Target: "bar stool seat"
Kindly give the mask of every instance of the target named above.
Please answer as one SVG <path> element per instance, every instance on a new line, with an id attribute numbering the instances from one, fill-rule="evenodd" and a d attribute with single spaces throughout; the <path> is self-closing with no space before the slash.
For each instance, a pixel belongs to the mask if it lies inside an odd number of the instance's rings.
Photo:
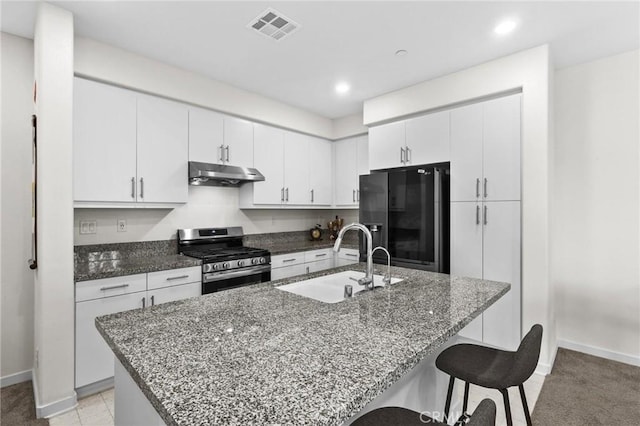
<path id="1" fill-rule="evenodd" d="M 469 383 L 488 388 L 499 390 L 503 396 L 507 425 L 512 426 L 512 421 L 508 393 L 508 387 L 518 386 L 524 409 L 527 425 L 531 426 L 531 419 L 525 396 L 523 384 L 534 372 L 539 358 L 543 330 L 541 325 L 535 324 L 523 339 L 516 352 L 506 351 L 473 344 L 457 344 L 446 349 L 436 358 L 436 367 L 442 371 L 450 375 L 450 379 L 445 408 L 445 419 L 448 418 L 454 384 L 456 378 L 465 382 L 463 412 L 466 411 L 468 401 Z"/>
<path id="2" fill-rule="evenodd" d="M 405 408 L 397 407 L 383 407 L 374 410 L 355 420 L 350 426 L 413 426 L 436 425 L 445 426 L 448 424 L 437 421 L 426 415 Z M 494 402 L 489 399 L 484 399 L 480 403 L 473 414 L 465 425 L 468 426 L 495 426 L 496 407 Z"/>

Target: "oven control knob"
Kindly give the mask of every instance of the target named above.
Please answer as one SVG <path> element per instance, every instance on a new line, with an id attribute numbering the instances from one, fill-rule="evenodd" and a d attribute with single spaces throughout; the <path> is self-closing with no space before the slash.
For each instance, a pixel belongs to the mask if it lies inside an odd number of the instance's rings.
<path id="1" fill-rule="evenodd" d="M 211 272 L 212 268 L 213 269 L 211 264 L 207 264 L 203 265 L 203 271 L 206 273 Z"/>
<path id="2" fill-rule="evenodd" d="M 223 262 L 221 266 L 222 266 L 222 269 L 228 269 L 229 267 L 229 263 L 227 262 Z"/>
<path id="3" fill-rule="evenodd" d="M 259 258 L 252 258 L 251 261 L 252 264 L 255 265 L 260 263 L 259 260 Z"/>
<path id="4" fill-rule="evenodd" d="M 239 260 L 237 263 L 238 267 L 243 267 L 245 265 L 245 261 L 243 260 Z"/>
<path id="5" fill-rule="evenodd" d="M 259 259 L 259 263 L 262 264 L 266 262 L 266 259 L 264 257 L 260 257 Z"/>

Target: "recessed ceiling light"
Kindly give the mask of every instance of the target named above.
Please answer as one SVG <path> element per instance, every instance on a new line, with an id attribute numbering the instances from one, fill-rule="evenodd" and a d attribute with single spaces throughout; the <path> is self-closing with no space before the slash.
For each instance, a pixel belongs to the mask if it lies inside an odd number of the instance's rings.
<path id="1" fill-rule="evenodd" d="M 401 57 L 407 55 L 408 52 L 406 50 L 402 49 L 398 50 L 395 53 L 396 56 Z"/>
<path id="2" fill-rule="evenodd" d="M 511 32 L 515 29 L 517 25 L 516 21 L 509 19 L 505 20 L 500 23 L 494 28 L 494 32 L 499 35 L 503 35 L 507 34 Z"/>
<path id="3" fill-rule="evenodd" d="M 342 82 L 335 85 L 335 91 L 339 94 L 345 94 L 350 91 L 350 86 L 348 83 Z"/>

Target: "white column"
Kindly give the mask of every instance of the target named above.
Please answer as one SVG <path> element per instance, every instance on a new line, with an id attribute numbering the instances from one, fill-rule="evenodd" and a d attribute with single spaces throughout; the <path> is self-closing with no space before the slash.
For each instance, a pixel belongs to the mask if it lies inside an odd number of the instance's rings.
<path id="1" fill-rule="evenodd" d="M 34 385 L 37 415 L 41 417 L 48 416 L 71 407 L 77 403 L 74 388 L 74 319 L 73 232 L 72 161 L 72 107 L 74 34 L 72 13 L 46 3 L 39 3 L 34 36 L 34 74 L 37 86 L 36 112 L 38 119 L 38 169 L 37 190 L 38 218 L 38 266 L 35 276 L 35 305 L 34 332 L 35 336 Z"/>

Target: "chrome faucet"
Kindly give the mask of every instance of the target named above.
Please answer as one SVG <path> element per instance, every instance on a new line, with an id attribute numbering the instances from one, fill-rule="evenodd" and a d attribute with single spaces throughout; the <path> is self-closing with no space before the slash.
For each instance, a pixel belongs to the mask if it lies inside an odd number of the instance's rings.
<path id="1" fill-rule="evenodd" d="M 379 247 L 375 247 L 372 251 L 372 255 L 375 251 L 380 250 L 384 251 L 386 254 L 388 259 L 387 264 L 387 273 L 383 278 L 383 283 L 388 286 L 391 282 L 391 273 L 390 258 L 390 254 L 387 249 L 381 246 L 377 246 Z"/>
<path id="2" fill-rule="evenodd" d="M 367 245 L 367 263 L 365 277 L 355 280 L 359 285 L 363 286 L 367 289 L 373 289 L 373 278 L 372 241 L 372 235 L 369 229 L 365 226 L 359 223 L 352 223 L 345 226 L 340 230 L 335 242 L 333 249 L 334 252 L 338 252 L 345 232 L 351 229 L 356 229 L 360 230 L 365 234 Z"/>

